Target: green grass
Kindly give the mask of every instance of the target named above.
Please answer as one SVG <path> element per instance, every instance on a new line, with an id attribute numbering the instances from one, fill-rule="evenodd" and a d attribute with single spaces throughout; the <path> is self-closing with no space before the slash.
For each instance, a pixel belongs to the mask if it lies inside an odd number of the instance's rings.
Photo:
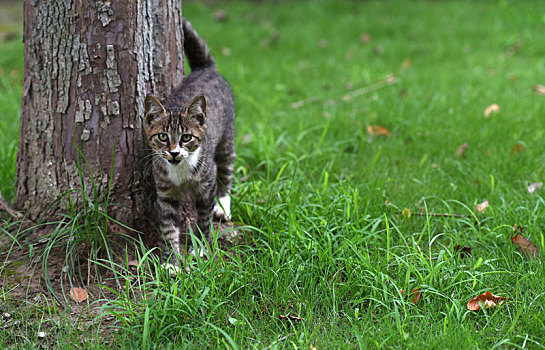
<path id="1" fill-rule="evenodd" d="M 0 42 L 0 49 L 2 53 L 0 56 L 0 116 L 0 191 L 5 199 L 12 200 L 15 195 L 14 185 L 15 177 L 15 167 L 19 130 L 19 117 L 21 105 L 22 82 L 23 68 L 23 44 L 20 37 L 10 42 Z"/>
<path id="2" fill-rule="evenodd" d="M 114 344 L 128 348 L 309 348 L 483 348 L 543 348 L 545 344 L 545 273 L 541 258 L 527 260 L 511 242 L 514 224 L 524 227 L 523 235 L 545 252 L 545 189 L 529 194 L 528 184 L 544 180 L 545 154 L 545 97 L 533 91 L 536 84 L 545 84 L 545 3 L 530 1 L 408 1 L 218 2 L 211 5 L 186 0 L 183 13 L 210 45 L 220 70 L 234 87 L 237 109 L 237 154 L 233 204 L 234 221 L 249 226 L 243 243 L 229 252 L 217 248 L 214 259 L 194 261 L 191 273 L 171 278 L 156 271 L 157 261 L 144 248 L 136 273 L 123 263 L 114 266 L 124 277 L 115 297 L 107 298 L 101 312 L 114 315 L 120 332 L 112 334 Z M 0 121 L 1 145 L 11 151 L 1 152 L 0 189 L 7 198 L 13 198 L 14 161 L 20 85 L 4 73 L 0 108 L 6 108 Z M 467 310 L 467 301 L 486 290 L 508 298 L 504 306 L 475 313 Z M 21 45 L 1 43 L 1 66 L 5 73 L 21 62 Z M 390 137 L 367 135 L 367 126 L 380 125 L 392 132 Z M 399 292 L 419 288 L 423 297 L 416 306 Z M 69 327 L 52 328 L 65 340 L 81 334 Z M 456 244 L 472 247 L 472 256 L 463 258 L 453 250 Z M 501 111 L 485 119 L 482 112 L 495 102 Z M 413 215 L 425 210 L 434 213 L 460 214 L 464 217 Z M 218 8 L 226 11 L 227 21 L 216 22 L 213 15 Z M 475 205 L 487 199 L 490 205 L 484 214 L 475 211 Z M 33 329 L 25 332 L 29 344 L 39 344 Z M 392 74 L 396 79 L 394 85 L 376 85 Z M 463 156 L 455 155 L 459 144 L 469 143 Z M 356 90 L 371 87 L 367 93 L 348 98 Z M 524 145 L 523 152 L 510 152 L 517 143 Z M 109 261 L 97 259 L 96 263 L 114 269 Z M 101 347 L 97 336 L 87 347 Z M 305 101 L 298 109 L 291 106 L 297 101 Z M 361 39 L 363 32 L 370 36 L 368 43 Z M 406 208 L 413 216 L 398 214 Z M 279 316 L 303 317 L 302 321 Z M 5 292 L 0 301 L 11 300 Z M 15 58 L 3 59 L 6 51 Z M 0 346 L 14 343 L 0 340 Z"/>

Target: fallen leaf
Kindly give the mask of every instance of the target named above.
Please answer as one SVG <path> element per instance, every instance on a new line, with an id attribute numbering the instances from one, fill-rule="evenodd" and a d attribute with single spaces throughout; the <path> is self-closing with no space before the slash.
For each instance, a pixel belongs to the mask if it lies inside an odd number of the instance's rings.
<path id="1" fill-rule="evenodd" d="M 543 85 L 539 85 L 539 84 L 534 86 L 534 89 L 537 93 L 545 95 L 545 86 Z"/>
<path id="2" fill-rule="evenodd" d="M 222 22 L 226 20 L 227 20 L 227 14 L 225 10 L 219 9 L 221 10 L 216 10 L 213 14 L 213 16 L 214 20 L 218 22 Z"/>
<path id="3" fill-rule="evenodd" d="M 537 182 L 530 184 L 528 187 L 528 192 L 531 194 L 542 188 L 543 184 L 542 182 Z"/>
<path id="4" fill-rule="evenodd" d="M 518 80 L 518 76 L 516 75 L 509 75 L 509 80 L 513 82 Z"/>
<path id="5" fill-rule="evenodd" d="M 229 47 L 223 47 L 221 50 L 222 55 L 228 57 L 230 56 L 232 51 L 231 50 Z"/>
<path id="6" fill-rule="evenodd" d="M 391 135 L 389 131 L 385 128 L 381 126 L 375 125 L 370 125 L 367 129 L 368 134 L 371 136 L 387 136 L 387 137 Z"/>
<path id="7" fill-rule="evenodd" d="M 523 144 L 519 143 L 516 143 L 512 148 L 510 152 L 511 155 L 515 153 L 519 153 L 525 150 L 525 146 Z"/>
<path id="8" fill-rule="evenodd" d="M 486 108 L 484 112 L 484 116 L 485 118 L 489 118 L 490 115 L 499 113 L 500 112 L 500 108 L 498 104 L 492 104 Z"/>
<path id="9" fill-rule="evenodd" d="M 456 155 L 460 157 L 464 156 L 465 153 L 468 147 L 468 143 L 467 142 L 462 144 L 457 148 L 456 153 Z"/>
<path id="10" fill-rule="evenodd" d="M 410 302 L 411 302 L 416 305 L 417 304 L 420 302 L 422 294 L 419 288 L 412 288 L 410 292 L 408 297 Z M 402 290 L 400 290 L 400 294 L 403 296 L 404 295 L 404 291 Z"/>
<path id="11" fill-rule="evenodd" d="M 396 83 L 397 82 L 397 78 L 392 74 L 388 75 L 385 79 L 384 82 L 389 85 L 392 84 Z"/>
<path id="12" fill-rule="evenodd" d="M 523 42 L 519 39 L 518 39 L 511 45 L 510 45 L 506 51 L 507 56 L 511 56 L 519 52 L 523 45 Z"/>
<path id="13" fill-rule="evenodd" d="M 412 216 L 412 213 L 410 209 L 408 208 L 404 208 L 402 211 L 402 215 L 403 217 L 408 219 L 409 218 Z"/>
<path id="14" fill-rule="evenodd" d="M 528 259 L 535 258 L 538 254 L 538 250 L 536 246 L 531 242 L 523 236 L 519 234 L 514 235 L 516 236 L 511 237 L 512 242 L 517 245 L 518 245 L 520 250 L 521 254 L 525 255 Z"/>
<path id="15" fill-rule="evenodd" d="M 411 66 L 412 62 L 411 59 L 407 58 L 403 60 L 401 68 L 404 72 L 406 70 Z"/>
<path id="16" fill-rule="evenodd" d="M 360 41 L 365 44 L 370 42 L 371 40 L 371 35 L 369 33 L 365 32 L 360 35 Z"/>
<path id="17" fill-rule="evenodd" d="M 506 297 L 501 297 L 493 294 L 488 291 L 485 293 L 481 294 L 474 298 L 469 300 L 467 304 L 467 308 L 472 311 L 478 311 L 481 309 L 481 305 L 486 308 L 495 307 L 502 305 L 506 299 Z"/>
<path id="18" fill-rule="evenodd" d="M 328 278 L 328 282 L 332 282 L 331 281 L 339 283 L 343 283 L 342 274 L 342 269 L 339 270 L 339 271 L 334 274 L 330 277 Z"/>
<path id="19" fill-rule="evenodd" d="M 88 298 L 88 294 L 86 290 L 82 288 L 76 287 L 75 287 L 70 290 L 70 297 L 75 301 L 79 303 L 80 302 L 84 301 Z"/>
<path id="20" fill-rule="evenodd" d="M 471 257 L 472 253 L 471 254 L 472 248 L 467 246 L 455 245 L 454 248 L 454 253 L 458 253 L 459 254 L 461 258 Z"/>
<path id="21" fill-rule="evenodd" d="M 484 213 L 486 209 L 489 205 L 489 204 L 488 200 L 486 200 L 476 205 L 476 210 L 481 213 Z"/>

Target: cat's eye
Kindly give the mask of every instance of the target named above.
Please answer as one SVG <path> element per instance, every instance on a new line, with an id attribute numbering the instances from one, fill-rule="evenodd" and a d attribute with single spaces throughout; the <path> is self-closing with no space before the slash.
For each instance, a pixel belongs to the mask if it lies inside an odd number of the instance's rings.
<path id="1" fill-rule="evenodd" d="M 181 141 L 184 142 L 188 142 L 192 139 L 192 135 L 188 134 L 183 134 L 181 137 Z"/>
<path id="2" fill-rule="evenodd" d="M 161 133 L 158 135 L 158 139 L 162 142 L 164 142 L 168 141 L 168 135 L 165 133 Z"/>

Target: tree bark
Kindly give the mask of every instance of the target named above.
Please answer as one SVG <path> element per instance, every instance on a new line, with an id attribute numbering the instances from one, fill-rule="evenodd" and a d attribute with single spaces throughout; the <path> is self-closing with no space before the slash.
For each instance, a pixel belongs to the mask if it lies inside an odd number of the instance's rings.
<path id="1" fill-rule="evenodd" d="M 149 93 L 165 98 L 172 88 L 180 84 L 184 76 L 182 18 L 181 0 L 138 0 L 116 1 L 26 0 L 24 8 L 24 74 L 20 138 L 17 160 L 16 191 L 16 208 L 25 211 L 30 219 L 36 220 L 45 213 L 54 213 L 63 209 L 62 201 L 55 201 L 69 190 L 81 188 L 80 173 L 84 177 L 85 191 L 93 198 L 92 183 L 98 188 L 99 195 L 105 196 L 111 181 L 110 205 L 115 209 L 114 217 L 130 225 L 139 225 L 138 220 L 144 218 L 153 205 L 154 188 L 148 184 L 152 175 L 146 160 L 145 140 L 140 117 L 143 113 L 143 99 Z M 81 206 L 81 192 L 76 190 L 70 195 Z M 83 171 L 78 170 L 78 159 L 85 159 Z"/>

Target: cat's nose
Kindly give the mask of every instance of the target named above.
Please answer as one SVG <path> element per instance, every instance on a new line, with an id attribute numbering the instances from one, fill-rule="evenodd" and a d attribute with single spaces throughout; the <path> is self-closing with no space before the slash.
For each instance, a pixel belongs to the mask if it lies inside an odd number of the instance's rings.
<path id="1" fill-rule="evenodd" d="M 181 153 L 179 152 L 171 151 L 170 154 L 173 158 L 175 158 Z"/>

